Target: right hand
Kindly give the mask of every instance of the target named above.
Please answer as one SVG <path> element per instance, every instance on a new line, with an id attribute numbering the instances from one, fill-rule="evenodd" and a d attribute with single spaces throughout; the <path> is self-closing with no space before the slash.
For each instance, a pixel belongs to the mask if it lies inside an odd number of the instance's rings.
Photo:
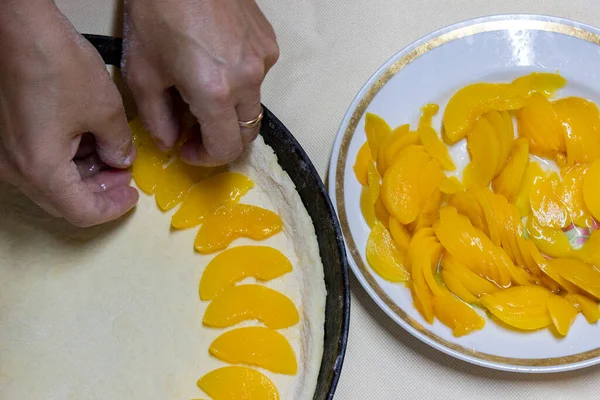
<path id="1" fill-rule="evenodd" d="M 138 199 L 138 192 L 128 185 L 132 175 L 125 169 L 132 164 L 135 154 L 120 95 L 98 53 L 72 26 L 51 1 L 24 2 L 8 0 L 0 4 L 0 103 L 0 180 L 10 182 L 49 213 L 82 227 L 100 224 L 118 218 L 134 207 Z"/>

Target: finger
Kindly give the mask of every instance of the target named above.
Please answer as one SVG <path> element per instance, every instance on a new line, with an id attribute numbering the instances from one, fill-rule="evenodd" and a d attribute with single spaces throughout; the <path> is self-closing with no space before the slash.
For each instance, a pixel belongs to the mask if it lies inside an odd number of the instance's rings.
<path id="1" fill-rule="evenodd" d="M 190 139 L 182 146 L 181 153 L 181 158 L 186 162 L 193 165 L 210 166 L 217 166 L 226 164 L 234 160 L 241 154 L 243 147 L 237 118 L 237 114 L 233 106 L 223 107 L 214 104 L 212 105 L 205 105 L 204 108 L 197 108 L 190 106 L 191 111 L 196 117 L 200 125 L 201 137 L 201 141 L 197 136 Z"/>
<path id="2" fill-rule="evenodd" d="M 98 106 L 94 121 L 87 129 L 93 133 L 96 143 L 96 150 L 101 160 L 108 165 L 115 168 L 127 168 L 132 165 L 136 155 L 135 146 L 133 145 L 131 132 L 128 125 L 127 120 L 121 99 L 118 94 L 111 94 L 107 95 L 108 99 Z M 114 91 L 118 90 L 114 87 Z"/>
<path id="3" fill-rule="evenodd" d="M 105 191 L 122 186 L 129 186 L 132 178 L 132 174 L 129 170 L 109 169 L 100 172 L 90 177 L 83 180 L 92 192 L 100 192 Z"/>
<path id="4" fill-rule="evenodd" d="M 82 180 L 93 176 L 100 172 L 108 167 L 100 158 L 96 153 L 92 153 L 86 157 L 80 158 L 74 160 Z"/>
<path id="5" fill-rule="evenodd" d="M 124 171 L 120 174 L 115 175 L 111 173 L 101 173 L 85 180 L 81 180 L 74 162 L 58 170 L 47 187 L 47 197 L 51 205 L 68 221 L 77 226 L 86 227 L 97 225 L 114 220 L 124 215 L 135 206 L 139 198 L 139 194 L 136 189 L 128 186 L 124 177 L 130 178 L 128 171 Z"/>
<path id="6" fill-rule="evenodd" d="M 180 124 L 172 96 L 169 90 L 165 90 L 160 92 L 137 91 L 133 90 L 139 114 L 145 126 L 151 134 L 157 145 L 163 151 L 168 151 L 172 149 L 178 141 L 180 130 Z"/>
<path id="7" fill-rule="evenodd" d="M 260 101 L 260 92 L 250 92 L 248 96 L 241 101 L 236 108 L 239 121 L 244 121 L 246 122 L 255 120 L 260 114 L 261 116 L 262 108 Z M 243 145 L 246 146 L 254 140 L 255 140 L 260 131 L 260 123 L 251 128 L 240 126 L 240 133 Z"/>
<path id="8" fill-rule="evenodd" d="M 96 142 L 93 135 L 90 133 L 86 133 L 81 136 L 81 138 L 74 158 L 84 158 L 96 152 Z"/>

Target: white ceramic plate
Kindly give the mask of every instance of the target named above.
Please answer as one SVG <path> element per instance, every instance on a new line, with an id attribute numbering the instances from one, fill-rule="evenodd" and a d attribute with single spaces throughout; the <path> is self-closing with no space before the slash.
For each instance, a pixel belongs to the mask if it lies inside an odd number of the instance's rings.
<path id="1" fill-rule="evenodd" d="M 600 103 L 600 30 L 567 20 L 540 16 L 512 15 L 482 18 L 458 24 L 431 34 L 397 53 L 373 75 L 356 96 L 339 129 L 330 168 L 330 193 L 339 216 L 354 273 L 371 297 L 393 320 L 416 337 L 435 348 L 460 359 L 486 367 L 517 372 L 556 372 L 576 369 L 600 363 L 600 324 L 589 325 L 580 314 L 566 338 L 556 338 L 548 329 L 527 334 L 508 330 L 487 319 L 485 329 L 456 339 L 449 329 L 437 321 L 430 326 L 414 308 L 409 290 L 402 285 L 390 283 L 377 276 L 367 264 L 365 256 L 367 239 L 370 231 L 360 212 L 360 186 L 352 169 L 359 148 L 365 142 L 364 117 L 367 111 L 380 115 L 393 127 L 407 123 L 416 128 L 421 107 L 428 103 L 438 103 L 443 111 L 451 95 L 462 86 L 477 82 L 507 82 L 534 71 L 559 72 L 568 80 L 568 85 L 556 96 L 578 95 Z M 434 122 L 440 128 L 440 114 Z"/>

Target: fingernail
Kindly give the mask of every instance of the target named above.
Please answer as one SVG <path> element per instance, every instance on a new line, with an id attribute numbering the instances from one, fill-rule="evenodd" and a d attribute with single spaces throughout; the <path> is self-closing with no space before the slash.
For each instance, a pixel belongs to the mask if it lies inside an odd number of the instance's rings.
<path id="1" fill-rule="evenodd" d="M 129 147 L 130 147 L 127 155 L 122 162 L 124 167 L 126 168 L 130 167 L 133 163 L 136 157 L 137 152 L 135 147 L 132 142 L 130 142 Z"/>

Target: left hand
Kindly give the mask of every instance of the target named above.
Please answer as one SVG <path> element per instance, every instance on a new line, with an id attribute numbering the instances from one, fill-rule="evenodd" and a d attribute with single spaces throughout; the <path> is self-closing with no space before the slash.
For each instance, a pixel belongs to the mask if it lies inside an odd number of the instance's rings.
<path id="1" fill-rule="evenodd" d="M 192 115 L 199 122 L 200 132 L 193 133 L 181 149 L 181 158 L 190 164 L 212 166 L 228 163 L 240 155 L 244 147 L 258 136 L 259 128 L 240 128 L 238 121 L 254 120 L 261 113 L 260 88 L 266 74 L 278 59 L 279 51 L 273 29 L 254 0 L 125 0 L 126 12 L 124 38 L 123 75 L 135 98 L 141 118 L 157 143 L 164 150 L 169 150 L 176 144 L 186 129 L 182 116 L 182 102 L 186 103 Z"/>

